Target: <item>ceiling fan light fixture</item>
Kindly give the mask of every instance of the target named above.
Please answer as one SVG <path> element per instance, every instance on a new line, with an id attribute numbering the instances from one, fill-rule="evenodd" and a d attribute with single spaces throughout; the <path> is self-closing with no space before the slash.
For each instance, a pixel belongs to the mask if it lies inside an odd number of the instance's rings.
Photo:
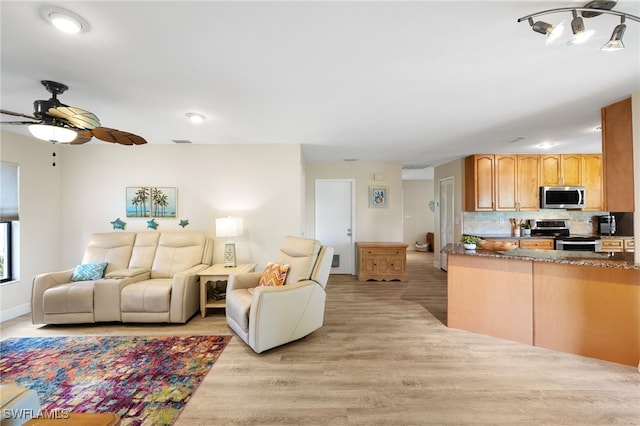
<path id="1" fill-rule="evenodd" d="M 48 22 L 60 31 L 69 34 L 76 34 L 89 31 L 90 27 L 89 23 L 85 19 L 71 11 L 57 7 L 48 6 L 41 9 L 41 16 Z"/>
<path id="2" fill-rule="evenodd" d="M 56 143 L 68 143 L 76 139 L 77 135 L 77 131 L 63 127 L 45 124 L 32 124 L 28 126 L 28 128 L 31 134 L 35 137 L 39 139 Z"/>

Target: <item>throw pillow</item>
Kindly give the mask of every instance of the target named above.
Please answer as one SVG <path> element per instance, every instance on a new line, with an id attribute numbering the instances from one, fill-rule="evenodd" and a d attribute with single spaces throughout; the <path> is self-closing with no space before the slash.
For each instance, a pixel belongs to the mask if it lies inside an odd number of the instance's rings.
<path id="1" fill-rule="evenodd" d="M 97 264 L 83 264 L 76 266 L 72 276 L 71 281 L 75 281 L 96 280 L 103 278 L 107 263 L 99 263 Z"/>
<path id="2" fill-rule="evenodd" d="M 283 265 L 269 262 L 260 276 L 259 286 L 280 286 L 284 285 L 287 273 L 289 269 L 289 265 Z"/>

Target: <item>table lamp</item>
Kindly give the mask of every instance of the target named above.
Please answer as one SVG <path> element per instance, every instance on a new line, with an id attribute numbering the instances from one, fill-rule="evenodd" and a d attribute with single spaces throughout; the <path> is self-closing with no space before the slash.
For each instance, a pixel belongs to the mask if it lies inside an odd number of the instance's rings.
<path id="1" fill-rule="evenodd" d="M 237 267 L 235 242 L 230 238 L 242 235 L 243 231 L 243 219 L 241 218 L 228 216 L 230 217 L 216 218 L 216 237 L 227 237 L 227 240 L 225 244 L 224 259 L 224 267 Z"/>

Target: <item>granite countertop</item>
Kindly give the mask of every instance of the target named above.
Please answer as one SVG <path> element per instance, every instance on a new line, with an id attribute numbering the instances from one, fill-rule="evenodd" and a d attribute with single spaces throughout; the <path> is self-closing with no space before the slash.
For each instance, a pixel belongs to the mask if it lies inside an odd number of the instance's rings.
<path id="1" fill-rule="evenodd" d="M 494 240 L 520 240 L 549 239 L 555 239 L 555 236 L 542 236 L 538 235 L 528 236 L 521 236 L 515 237 L 508 234 L 499 235 L 497 234 L 466 234 L 469 235 L 474 235 L 479 237 L 483 239 Z M 599 237 L 602 239 L 634 239 L 634 236 L 620 236 L 616 235 L 612 236 L 604 235 L 593 234 L 592 237 Z M 578 235 L 581 236 L 587 236 L 585 235 Z"/>
<path id="2" fill-rule="evenodd" d="M 640 263 L 634 263 L 634 253 L 630 252 L 613 253 L 609 253 L 582 251 L 568 251 L 552 250 L 530 249 L 522 249 L 518 248 L 510 251 L 493 251 L 481 249 L 471 250 L 465 250 L 463 244 L 457 243 L 455 244 L 449 244 L 443 248 L 442 252 L 448 254 L 501 258 L 519 260 L 528 260 L 544 262 L 570 264 L 577 265 L 606 267 L 624 269 L 631 269 L 640 270 Z"/>

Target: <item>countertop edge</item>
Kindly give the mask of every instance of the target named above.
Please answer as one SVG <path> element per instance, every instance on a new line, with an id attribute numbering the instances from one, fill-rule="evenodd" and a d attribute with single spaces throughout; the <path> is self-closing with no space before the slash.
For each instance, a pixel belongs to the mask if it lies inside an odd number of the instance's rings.
<path id="1" fill-rule="evenodd" d="M 625 256 L 621 253 L 616 253 L 613 257 L 605 259 L 599 259 L 581 258 L 578 252 L 565 251 L 567 252 L 553 251 L 559 257 L 542 257 L 549 254 L 550 250 L 526 249 L 528 250 L 516 249 L 512 251 L 493 251 L 481 249 L 471 250 L 466 250 L 462 244 L 448 244 L 440 252 L 447 254 L 497 258 L 517 260 L 529 260 L 539 262 L 567 264 L 575 265 L 603 267 L 619 269 L 640 270 L 640 264 L 635 263 L 625 257 L 629 257 L 633 258 L 633 253 L 627 253 L 632 256 Z"/>

